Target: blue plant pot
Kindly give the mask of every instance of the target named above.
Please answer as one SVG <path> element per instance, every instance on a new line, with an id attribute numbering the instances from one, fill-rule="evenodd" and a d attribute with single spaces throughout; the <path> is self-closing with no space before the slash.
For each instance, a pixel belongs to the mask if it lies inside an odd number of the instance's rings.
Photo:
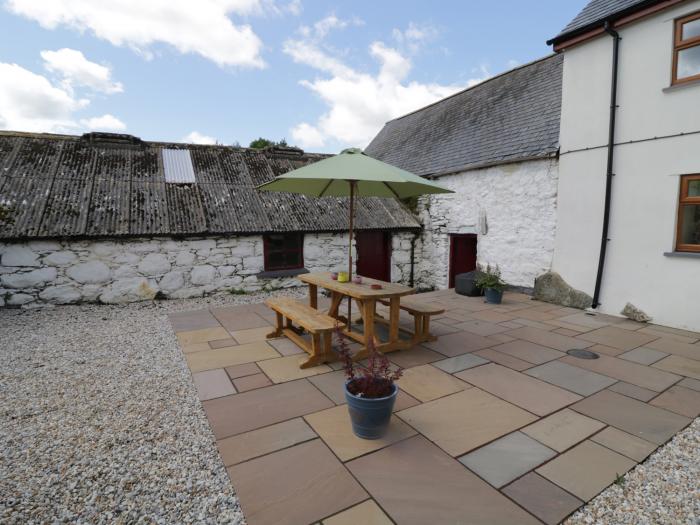
<path id="1" fill-rule="evenodd" d="M 496 304 L 501 304 L 502 301 L 503 291 L 490 288 L 485 288 L 484 293 L 485 293 L 486 301 L 487 303 Z"/>
<path id="2" fill-rule="evenodd" d="M 370 399 L 356 396 L 349 392 L 348 387 L 348 381 L 344 386 L 344 390 L 354 434 L 363 439 L 379 439 L 384 435 L 388 427 L 398 392 L 398 388 L 394 383 L 392 395 L 381 398 Z"/>

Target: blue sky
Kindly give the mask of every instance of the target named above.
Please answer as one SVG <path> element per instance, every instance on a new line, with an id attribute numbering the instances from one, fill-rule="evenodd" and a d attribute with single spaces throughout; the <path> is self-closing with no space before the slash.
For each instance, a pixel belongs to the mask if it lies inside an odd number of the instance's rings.
<path id="1" fill-rule="evenodd" d="M 78 134 L 93 129 L 131 133 L 148 140 L 248 143 L 258 136 L 281 139 L 313 151 L 336 151 L 348 146 L 364 146 L 385 122 L 481 80 L 550 53 L 544 41 L 555 34 L 585 5 L 585 0 L 558 0 L 481 2 L 474 0 L 431 2 L 404 1 L 222 0 L 0 0 L 0 128 Z"/>

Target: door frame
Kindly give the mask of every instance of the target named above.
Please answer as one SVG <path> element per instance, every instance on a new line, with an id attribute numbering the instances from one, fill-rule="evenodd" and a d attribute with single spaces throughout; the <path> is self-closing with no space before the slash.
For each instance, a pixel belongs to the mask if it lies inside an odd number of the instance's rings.
<path id="1" fill-rule="evenodd" d="M 454 259 L 454 238 L 474 238 L 477 242 L 476 244 L 477 248 L 477 256 L 478 258 L 478 237 L 476 233 L 448 233 L 449 239 L 449 250 L 448 273 L 448 288 L 454 288 L 455 284 Z"/>

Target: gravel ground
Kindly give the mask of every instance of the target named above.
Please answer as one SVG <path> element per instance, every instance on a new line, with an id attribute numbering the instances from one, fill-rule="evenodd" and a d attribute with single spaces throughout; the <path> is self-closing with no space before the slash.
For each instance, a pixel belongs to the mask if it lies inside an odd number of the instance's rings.
<path id="1" fill-rule="evenodd" d="M 214 439 L 167 318 L 169 312 L 204 308 L 208 306 L 262 301 L 264 294 L 241 296 L 218 296 L 194 300 L 131 304 L 127 306 L 84 305 L 35 310 L 0 310 L 0 493 L 0 522 L 13 524 L 54 523 L 244 523 L 244 519 L 216 449 Z"/>
<path id="2" fill-rule="evenodd" d="M 606 490 L 566 521 L 566 525 L 598 524 L 633 525 L 659 524 L 678 525 L 682 524 L 695 525 L 700 524 L 700 418 L 696 418 L 693 423 L 650 457 L 625 476 L 622 485 L 613 485 Z"/>

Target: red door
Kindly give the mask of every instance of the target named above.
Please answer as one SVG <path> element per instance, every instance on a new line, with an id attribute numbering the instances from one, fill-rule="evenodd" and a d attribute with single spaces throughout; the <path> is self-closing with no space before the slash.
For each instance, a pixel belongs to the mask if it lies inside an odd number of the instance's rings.
<path id="1" fill-rule="evenodd" d="M 389 232 L 377 231 L 361 231 L 356 233 L 356 243 L 357 253 L 356 270 L 359 275 L 390 282 L 391 278 L 390 272 L 391 268 L 391 235 Z"/>
<path id="2" fill-rule="evenodd" d="M 476 269 L 477 253 L 477 238 L 476 234 L 454 234 L 450 236 L 450 256 L 449 279 L 449 287 L 453 289 L 456 275 L 468 272 Z"/>

